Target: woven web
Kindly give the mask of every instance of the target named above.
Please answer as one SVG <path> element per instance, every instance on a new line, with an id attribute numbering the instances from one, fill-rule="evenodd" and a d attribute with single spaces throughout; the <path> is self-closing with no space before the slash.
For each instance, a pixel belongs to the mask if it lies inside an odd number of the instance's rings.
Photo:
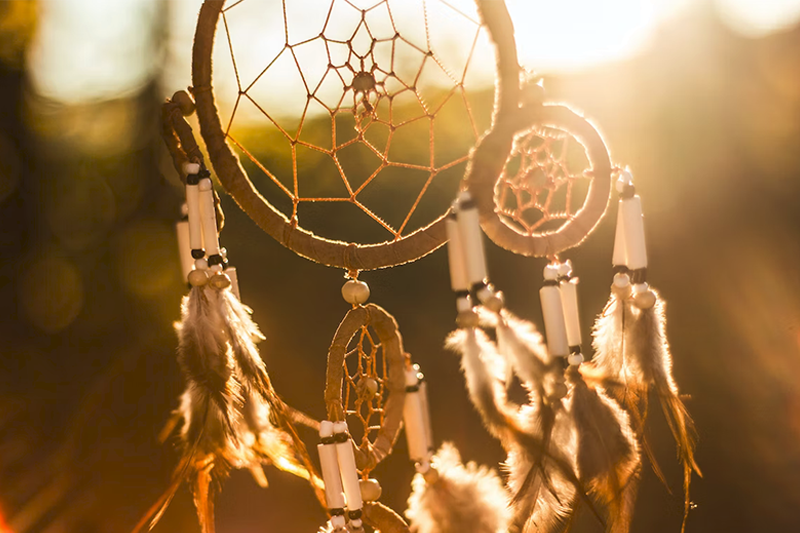
<path id="1" fill-rule="evenodd" d="M 387 365 L 380 343 L 375 341 L 375 336 L 368 326 L 362 326 L 360 330 L 353 338 L 344 359 L 344 375 L 345 384 L 343 404 L 350 432 L 362 450 L 368 451 L 382 424 L 384 417 L 383 405 L 387 375 Z M 370 471 L 366 470 L 361 473 L 366 477 Z"/>
<path id="2" fill-rule="evenodd" d="M 236 37 L 237 26 L 257 24 L 257 11 L 244 12 L 244 8 L 258 0 L 240 0 L 223 9 L 221 29 L 236 81 L 236 98 L 228 118 L 221 113 L 224 131 L 258 188 L 291 222 L 324 236 L 358 242 L 368 238 L 379 242 L 398 239 L 438 217 L 456 192 L 470 149 L 488 123 L 488 109 L 478 117 L 466 89 L 468 74 L 474 67 L 476 46 L 485 38 L 476 14 L 454 4 L 471 2 L 432 0 L 331 0 L 327 2 L 273 2 L 272 20 L 281 17 L 283 40 L 279 43 L 273 31 L 274 46 L 263 45 L 255 59 L 250 48 L 259 46 L 256 41 Z M 353 227 L 368 222 L 382 229 L 368 233 L 354 231 Z M 448 37 L 437 38 L 437 23 L 453 26 Z M 282 101 L 276 102 L 272 89 L 292 87 Z M 357 217 L 358 224 L 342 225 L 341 217 Z M 413 17 L 409 14 L 409 5 L 420 5 Z M 329 204 L 312 210 L 310 204 Z M 331 210 L 330 204 L 340 204 L 340 210 Z M 353 215 L 353 206 L 363 215 Z"/>
<path id="3" fill-rule="evenodd" d="M 555 230 L 574 217 L 583 204 L 592 176 L 589 161 L 584 148 L 576 139 L 567 133 L 551 128 L 531 130 L 517 138 L 508 163 L 495 189 L 495 200 L 498 213 L 507 225 L 526 235 Z"/>

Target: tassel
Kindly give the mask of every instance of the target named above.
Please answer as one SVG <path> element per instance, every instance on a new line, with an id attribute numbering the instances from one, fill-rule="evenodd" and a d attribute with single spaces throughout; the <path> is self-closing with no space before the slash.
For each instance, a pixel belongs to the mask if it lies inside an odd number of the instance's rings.
<path id="1" fill-rule="evenodd" d="M 635 482 L 641 463 L 636 438 L 630 426 L 628 415 L 599 388 L 589 388 L 575 365 L 571 366 L 566 373 L 570 391 L 567 408 L 574 421 L 577 437 L 577 464 L 581 479 L 599 500 L 609 507 L 610 531 L 626 533 L 630 521 L 628 500 L 635 497 Z M 628 491 L 629 484 L 634 487 Z"/>
<path id="2" fill-rule="evenodd" d="M 474 533 L 506 533 L 508 526 L 509 514 L 507 496 L 499 477 L 493 470 L 482 466 L 478 466 L 473 462 L 462 464 L 457 450 L 451 443 L 444 443 L 433 457 L 431 470 L 428 475 L 417 473 L 412 482 L 412 493 L 408 500 L 409 507 L 405 514 L 413 524 L 413 530 L 417 533 L 467 532 Z"/>

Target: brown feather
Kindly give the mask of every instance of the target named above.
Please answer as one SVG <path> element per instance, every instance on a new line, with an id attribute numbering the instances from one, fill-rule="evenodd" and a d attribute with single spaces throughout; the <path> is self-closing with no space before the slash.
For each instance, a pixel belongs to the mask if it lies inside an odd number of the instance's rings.
<path id="1" fill-rule="evenodd" d="M 635 357 L 645 380 L 655 391 L 677 444 L 679 456 L 684 470 L 683 486 L 684 490 L 684 518 L 682 526 L 683 532 L 691 503 L 689 491 L 692 471 L 702 475 L 694 457 L 696 437 L 693 423 L 679 395 L 678 388 L 672 376 L 672 357 L 666 334 L 665 305 L 656 292 L 656 301 L 654 307 L 647 309 L 634 309 L 632 320 L 626 336 L 631 356 Z"/>
<path id="2" fill-rule="evenodd" d="M 568 409 L 575 423 L 577 438 L 577 463 L 581 478 L 598 498 L 608 507 L 611 527 L 621 533 L 627 532 L 624 525 L 629 523 L 630 517 L 625 515 L 631 511 L 625 503 L 635 497 L 627 487 L 640 469 L 640 459 L 636 438 L 630 426 L 628 415 L 600 388 L 589 388 L 576 367 L 570 367 L 567 371 L 567 378 L 571 388 L 568 405 Z"/>

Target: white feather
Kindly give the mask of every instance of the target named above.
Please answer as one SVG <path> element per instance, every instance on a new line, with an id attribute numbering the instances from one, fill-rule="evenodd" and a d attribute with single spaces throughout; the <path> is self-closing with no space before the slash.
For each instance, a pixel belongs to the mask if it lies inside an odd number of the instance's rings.
<path id="1" fill-rule="evenodd" d="M 503 533 L 507 531 L 509 515 L 507 494 L 496 472 L 483 466 L 477 466 L 473 461 L 463 466 L 457 449 L 451 443 L 444 443 L 432 460 L 432 465 L 438 475 L 430 476 L 434 480 L 428 482 L 420 473 L 416 474 L 412 482 L 412 493 L 408 501 L 409 507 L 405 514 L 411 522 L 411 530 L 416 533 L 443 533 L 447 532 L 492 533 Z"/>

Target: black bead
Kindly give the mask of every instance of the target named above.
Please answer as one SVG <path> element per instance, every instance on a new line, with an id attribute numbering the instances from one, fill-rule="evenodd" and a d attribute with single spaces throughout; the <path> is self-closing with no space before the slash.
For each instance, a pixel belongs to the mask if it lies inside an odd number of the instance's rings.
<path id="1" fill-rule="evenodd" d="M 631 273 L 631 282 L 634 284 L 638 284 L 646 282 L 647 272 L 646 266 L 645 268 L 633 270 Z"/>
<path id="2" fill-rule="evenodd" d="M 362 511 L 360 510 L 349 511 L 348 514 L 350 520 L 356 520 L 361 518 L 362 516 Z"/>
<path id="3" fill-rule="evenodd" d="M 627 198 L 631 198 L 635 195 L 636 191 L 634 186 L 631 184 L 625 184 L 621 193 L 620 194 L 620 198 L 627 199 Z"/>
<path id="4" fill-rule="evenodd" d="M 194 259 L 202 259 L 205 255 L 205 250 L 203 249 L 192 249 L 191 254 Z"/>
<path id="5" fill-rule="evenodd" d="M 186 180 L 186 184 L 195 186 L 199 184 L 200 178 L 199 174 L 188 174 Z"/>
<path id="6" fill-rule="evenodd" d="M 223 264 L 224 260 L 221 255 L 217 254 L 214 254 L 208 258 L 208 265 L 211 266 L 219 265 Z"/>
<path id="7" fill-rule="evenodd" d="M 464 210 L 476 208 L 476 204 L 475 200 L 470 197 L 469 199 L 461 200 L 458 205 L 459 209 Z"/>

